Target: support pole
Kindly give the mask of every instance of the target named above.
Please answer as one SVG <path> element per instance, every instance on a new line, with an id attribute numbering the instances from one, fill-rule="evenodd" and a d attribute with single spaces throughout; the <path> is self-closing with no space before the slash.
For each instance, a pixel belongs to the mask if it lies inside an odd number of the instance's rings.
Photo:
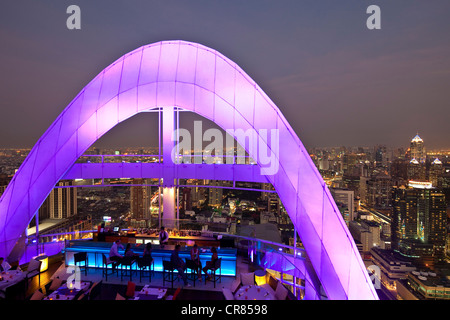
<path id="1" fill-rule="evenodd" d="M 162 130 L 163 164 L 164 162 L 162 175 L 163 179 L 163 225 L 168 228 L 173 228 L 176 226 L 175 203 L 175 190 L 174 186 L 175 170 L 175 165 L 172 156 L 172 152 L 175 146 L 175 141 L 172 140 L 172 136 L 175 130 L 175 107 L 164 107 L 162 114 Z"/>

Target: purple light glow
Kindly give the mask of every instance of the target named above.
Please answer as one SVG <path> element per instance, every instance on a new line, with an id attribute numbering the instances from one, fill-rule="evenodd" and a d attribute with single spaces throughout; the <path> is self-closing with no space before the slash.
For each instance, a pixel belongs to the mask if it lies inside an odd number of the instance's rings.
<path id="1" fill-rule="evenodd" d="M 179 107 L 196 113 L 214 122 L 224 129 L 278 129 L 280 134 L 279 169 L 277 173 L 266 177 L 272 183 L 298 231 L 315 271 L 323 286 L 329 299 L 378 299 L 377 295 L 354 242 L 328 189 L 301 142 L 278 108 L 250 77 L 238 66 L 220 53 L 198 44 L 181 41 L 164 41 L 139 48 L 125 55 L 104 70 L 88 84 L 66 108 L 38 141 L 13 178 L 0 200 L 0 256 L 8 256 L 19 237 L 54 186 L 67 173 L 78 158 L 98 139 L 116 125 L 136 114 L 156 107 L 167 108 Z M 240 137 L 235 137 L 238 143 L 245 145 Z M 266 150 L 273 150 L 268 142 Z M 258 155 L 249 154 L 256 160 Z"/>

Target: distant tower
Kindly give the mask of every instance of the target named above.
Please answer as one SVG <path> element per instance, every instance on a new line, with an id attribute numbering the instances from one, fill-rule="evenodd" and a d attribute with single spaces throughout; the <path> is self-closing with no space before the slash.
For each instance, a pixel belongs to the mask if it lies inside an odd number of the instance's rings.
<path id="1" fill-rule="evenodd" d="M 56 186 L 63 187 L 68 187 L 66 188 L 54 188 L 41 206 L 39 210 L 39 220 L 52 219 L 66 219 L 77 214 L 77 188 L 69 187 L 73 185 L 72 181 L 60 181 Z"/>
<path id="2" fill-rule="evenodd" d="M 146 220 L 150 219 L 151 194 L 151 186 L 146 186 L 143 184 L 149 184 L 148 179 L 133 179 L 133 184 L 137 184 L 139 186 L 131 186 L 130 195 L 130 200 L 131 204 L 130 205 L 132 214 L 132 218 L 138 220 Z"/>
<path id="3" fill-rule="evenodd" d="M 412 139 L 410 146 L 410 160 L 415 159 L 421 164 L 425 164 L 426 160 L 426 154 L 424 145 L 424 141 L 422 140 L 418 134 Z"/>
<path id="4" fill-rule="evenodd" d="M 425 164 L 421 164 L 416 158 L 414 158 L 409 162 L 408 167 L 408 180 L 421 181 L 425 181 L 426 179 L 426 169 Z"/>
<path id="5" fill-rule="evenodd" d="M 428 180 L 432 183 L 433 187 L 441 188 L 442 186 L 442 181 L 444 172 L 444 168 L 442 163 L 437 157 L 431 164 L 430 168 L 429 169 L 429 176 Z"/>

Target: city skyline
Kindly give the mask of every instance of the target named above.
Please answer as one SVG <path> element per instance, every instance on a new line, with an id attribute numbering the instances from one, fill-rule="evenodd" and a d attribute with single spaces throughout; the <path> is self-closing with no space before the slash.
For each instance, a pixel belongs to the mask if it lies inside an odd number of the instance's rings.
<path id="1" fill-rule="evenodd" d="M 0 53 L 3 116 L 0 121 L 0 147 L 30 147 L 77 94 L 100 70 L 125 53 L 142 45 L 168 39 L 178 39 L 194 41 L 213 47 L 238 63 L 262 88 L 280 108 L 306 147 L 383 144 L 392 147 L 405 146 L 418 131 L 430 149 L 446 148 L 450 129 L 444 122 L 450 117 L 449 95 L 446 85 L 450 79 L 448 20 L 445 15 L 450 4 L 440 1 L 429 4 L 418 1 L 398 2 L 376 1 L 382 11 L 382 30 L 367 30 L 366 25 L 368 3 L 349 1 L 336 3 L 329 1 L 314 3 L 291 1 L 276 4 L 264 1 L 242 3 L 234 1 L 206 2 L 202 1 L 139 3 L 132 7 L 119 3 L 78 1 L 83 16 L 81 30 L 67 30 L 66 25 L 68 2 L 53 4 L 24 1 L 19 4 L 7 3 L 0 14 L 0 39 L 4 45 Z M 122 146 L 147 134 L 149 121 L 142 113 L 116 128 L 109 139 Z M 146 145 L 147 137 L 140 143 Z"/>

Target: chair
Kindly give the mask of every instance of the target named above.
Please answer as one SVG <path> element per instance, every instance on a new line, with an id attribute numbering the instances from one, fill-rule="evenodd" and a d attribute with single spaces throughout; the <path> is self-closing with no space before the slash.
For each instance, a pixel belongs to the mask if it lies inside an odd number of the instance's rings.
<path id="1" fill-rule="evenodd" d="M 29 300 L 33 301 L 36 300 L 42 300 L 44 298 L 44 294 L 42 293 L 41 289 L 37 289 L 30 298 Z"/>
<path id="2" fill-rule="evenodd" d="M 149 277 L 149 281 L 151 282 L 151 279 L 152 273 L 154 270 L 154 260 L 153 258 L 149 259 L 145 257 L 137 260 L 137 264 L 139 269 L 140 269 L 140 280 L 142 283 L 142 275 L 146 270 L 148 266 Z M 152 267 L 153 265 L 153 269 L 152 271 Z"/>
<path id="3" fill-rule="evenodd" d="M 288 291 L 281 282 L 278 282 L 278 284 L 275 291 L 275 299 L 278 300 L 286 300 L 286 299 L 288 295 Z"/>
<path id="4" fill-rule="evenodd" d="M 22 280 L 10 286 L 5 289 L 5 299 L 8 300 L 25 300 L 25 296 L 27 288 L 26 289 L 27 284 L 27 280 L 26 279 L 22 279 Z"/>
<path id="5" fill-rule="evenodd" d="M 254 272 L 250 272 L 252 273 L 241 273 L 241 284 L 244 286 L 250 285 L 254 285 L 255 283 L 255 277 Z"/>
<path id="6" fill-rule="evenodd" d="M 133 298 L 135 294 L 136 284 L 134 282 L 130 281 L 128 281 L 125 297 L 128 299 Z"/>
<path id="7" fill-rule="evenodd" d="M 91 287 L 88 293 L 88 300 L 93 300 L 100 294 L 102 285 L 102 280 L 98 282 L 95 282 Z"/>
<path id="8" fill-rule="evenodd" d="M 180 286 L 179 289 L 178 287 L 173 295 L 166 296 L 168 297 L 164 300 L 176 300 L 176 299 L 181 291 L 181 290 Z"/>
<path id="9" fill-rule="evenodd" d="M 89 296 L 87 294 L 83 293 L 82 293 L 78 296 L 77 300 L 79 301 L 83 301 L 88 300 Z"/>
<path id="10" fill-rule="evenodd" d="M 55 278 L 50 282 L 45 285 L 46 295 L 48 295 L 52 293 L 52 292 L 56 290 L 60 287 L 62 286 L 63 282 L 64 281 L 58 278 Z"/>
<path id="11" fill-rule="evenodd" d="M 80 267 L 84 267 L 85 273 L 86 276 L 87 274 L 88 264 L 88 260 L 87 253 L 85 252 L 79 252 L 74 254 L 74 263 L 77 267 L 78 263 L 80 263 L 84 262 L 84 266 L 80 266 Z"/>
<path id="12" fill-rule="evenodd" d="M 113 265 L 116 263 L 113 261 L 108 260 L 105 254 L 102 254 L 103 263 L 102 274 L 102 278 L 105 277 L 106 277 L 106 282 L 107 280 L 108 275 L 112 275 L 117 272 L 118 275 L 118 272 L 116 268 L 116 271 L 112 270 L 111 273 L 108 273 L 108 267 L 109 265 Z"/>
<path id="13" fill-rule="evenodd" d="M 126 300 L 126 298 L 121 295 L 118 293 L 117 292 L 115 300 Z"/>
<path id="14" fill-rule="evenodd" d="M 238 289 L 241 285 L 241 281 L 240 278 L 236 278 L 238 279 L 234 279 L 229 289 L 233 295 L 235 294 Z"/>
<path id="15" fill-rule="evenodd" d="M 221 264 L 222 258 L 218 258 L 215 262 L 215 266 L 214 267 L 210 269 L 211 274 L 213 283 L 214 283 L 214 288 L 216 288 L 216 283 L 217 281 L 221 282 Z M 219 270 L 219 274 L 217 276 L 217 270 Z M 205 285 L 207 280 L 205 277 Z"/>
<path id="16" fill-rule="evenodd" d="M 188 280 L 192 280 L 193 281 L 193 285 L 195 288 L 195 283 L 197 278 L 198 266 L 194 261 L 190 259 L 186 259 L 186 270 L 189 269 L 189 272 L 186 272 L 186 276 Z"/>
<path id="17" fill-rule="evenodd" d="M 134 257 L 124 257 L 121 261 L 121 265 L 126 268 L 121 268 L 121 282 L 123 279 L 124 274 L 127 274 L 128 270 L 127 268 L 129 267 L 129 271 L 130 281 L 132 281 L 132 267 L 136 260 L 136 258 Z"/>
<path id="18" fill-rule="evenodd" d="M 17 270 L 19 267 L 19 261 L 13 261 L 15 262 L 11 262 L 10 265 L 11 266 L 10 270 Z"/>
<path id="19" fill-rule="evenodd" d="M 234 296 L 231 290 L 227 288 L 222 288 L 222 291 L 224 296 L 226 300 L 235 300 L 234 297 Z"/>
<path id="20" fill-rule="evenodd" d="M 165 260 L 163 260 L 163 286 L 164 286 L 166 281 L 171 283 L 171 288 L 173 288 L 173 284 L 175 280 L 174 273 L 174 268 L 173 264 L 169 261 Z"/>
<path id="21" fill-rule="evenodd" d="M 27 272 L 26 270 L 26 275 L 25 280 L 26 278 L 26 285 L 28 289 L 29 281 L 29 280 L 35 277 L 36 276 L 38 276 L 39 280 L 38 279 L 39 286 L 40 288 L 40 278 L 41 270 L 40 272 L 41 264 L 43 262 L 33 259 L 31 259 L 28 265 Z"/>

